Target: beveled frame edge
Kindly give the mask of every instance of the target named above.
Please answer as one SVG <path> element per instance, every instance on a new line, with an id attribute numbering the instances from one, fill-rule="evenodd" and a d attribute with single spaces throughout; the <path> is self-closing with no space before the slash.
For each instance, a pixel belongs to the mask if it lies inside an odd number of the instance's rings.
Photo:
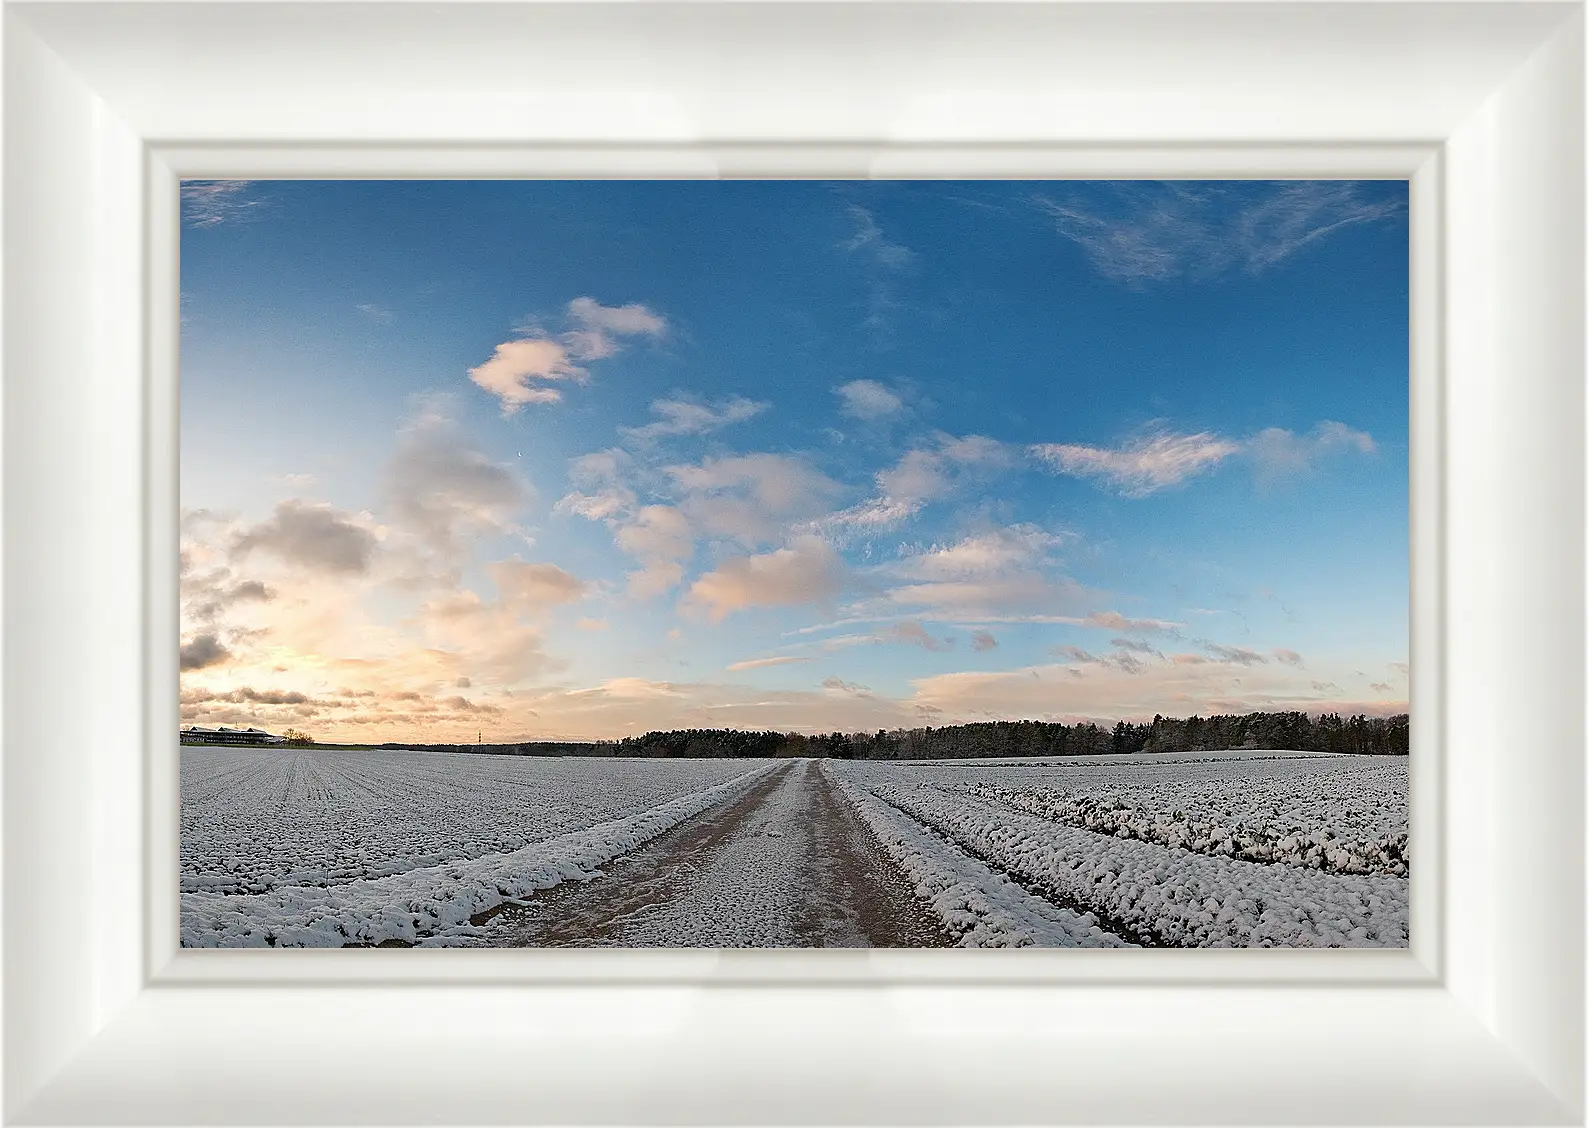
<path id="1" fill-rule="evenodd" d="M 1465 929 L 1449 936 L 1439 983 L 1367 985 L 1341 993 L 1265 982 L 1251 992 L 1186 984 L 1069 986 L 1124 1010 L 1091 1023 L 1088 1044 L 998 987 L 749 993 L 760 1006 L 807 1034 L 819 1001 L 864 1031 L 896 1030 L 916 1048 L 949 1043 L 962 1076 L 969 1061 L 981 1094 L 1002 1077 L 1013 1097 L 989 1111 L 937 1088 L 915 1101 L 898 1083 L 922 1077 L 893 1062 L 866 1089 L 844 1058 L 745 1023 L 743 988 L 658 987 L 643 991 L 426 988 L 474 1016 L 483 1060 L 550 1044 L 505 1005 L 526 1001 L 566 1022 L 554 1042 L 638 1029 L 652 1037 L 731 1026 L 757 1030 L 758 1045 L 804 1050 L 838 1097 L 781 1088 L 693 1101 L 679 1093 L 680 1077 L 650 1082 L 669 1119 L 780 1119 L 780 1096 L 819 1116 L 881 1120 L 1014 1119 L 1012 1099 L 1048 1099 L 1046 1119 L 1166 1119 L 1166 1112 L 1117 1087 L 1102 1104 L 1083 1075 L 1056 1085 L 1004 1073 L 977 1048 L 998 1043 L 1020 1063 L 1059 1045 L 1107 1082 L 1128 1076 L 1106 1053 L 1142 1053 L 1141 1022 L 1276 1030 L 1373 1078 L 1375 1103 L 1317 1090 L 1260 1046 L 1248 1062 L 1255 1093 L 1239 1108 L 1181 1078 L 1208 1116 L 1234 1121 L 1303 1119 L 1582 1122 L 1582 857 L 1582 763 L 1551 764 L 1552 749 L 1582 751 L 1582 292 L 1582 18 L 1580 9 L 1442 148 L 1449 177 L 1441 201 L 1450 284 L 1440 295 L 1415 286 L 1414 303 L 1437 301 L 1446 315 L 1414 359 L 1444 340 L 1448 403 L 1414 402 L 1415 419 L 1442 413 L 1449 450 L 1422 449 L 1453 487 L 1443 554 L 1414 554 L 1414 576 L 1446 577 L 1448 598 L 1480 613 L 1453 628 L 1446 791 L 1448 823 L 1459 826 L 1446 909 Z M 299 1063 L 310 1095 L 257 1094 L 256 1119 L 367 1119 L 370 1113 L 314 1075 L 314 1060 L 274 1049 L 258 1039 L 350 1012 L 370 1046 L 359 1060 L 401 1062 L 393 1087 L 410 1106 L 384 1105 L 388 1119 L 436 1119 L 438 1107 L 413 1085 L 439 1081 L 402 1033 L 406 988 L 150 984 L 144 946 L 124 925 L 143 918 L 143 820 L 125 798 L 166 784 L 117 758 L 113 740 L 86 752 L 63 745 L 48 723 L 73 706 L 59 621 L 111 643 L 93 659 L 91 721 L 138 715 L 147 738 L 164 729 L 149 704 L 161 681 L 136 655 L 165 598 L 87 561 L 104 541 L 145 545 L 150 569 L 161 556 L 142 512 L 155 483 L 131 418 L 153 443 L 168 404 L 141 376 L 175 345 L 174 326 L 126 309 L 117 295 L 139 291 L 158 258 L 159 228 L 142 237 L 136 208 L 115 187 L 157 180 L 145 144 L 6 13 L 5 660 L 5 1118 L 29 1123 L 237 1117 L 241 1107 L 219 1086 L 172 1069 L 173 1054 L 218 1064 L 220 1014 L 253 1018 L 246 1040 L 266 1059 Z M 576 1073 L 572 1086 L 550 1076 L 537 1119 L 656 1119 L 658 1106 L 615 1102 Z M 104 928 L 57 932 L 37 928 L 62 880 L 91 875 Z M 1366 1036 L 1373 1050 L 1401 1050 L 1395 1077 L 1340 1040 L 1366 1013 L 1388 1025 Z M 1474 653 L 1515 650 L 1518 670 L 1497 695 L 1474 674 Z M 1508 869 L 1496 849 L 1517 840 L 1561 848 L 1532 874 Z M 1530 896 L 1537 928 L 1522 930 L 1482 915 L 1509 894 Z M 1516 775 L 1499 776 L 1481 744 L 1519 733 Z M 499 1094 L 459 1106 L 458 1123 L 513 1118 Z M 1543 518 L 1498 487 L 1519 482 L 1547 487 Z M 41 373 L 81 372 L 83 397 L 52 395 Z M 1525 627 L 1493 616 L 1517 585 L 1532 617 Z M 40 852 L 39 817 L 59 821 L 50 853 Z M 1324 1042 L 1294 1026 L 1298 1011 L 1326 1025 Z M 96 442 L 88 472 L 73 443 L 85 430 Z M 52 514 L 57 532 L 48 544 L 26 539 Z M 755 1077 L 769 1067 L 716 1046 Z M 22 601 L 57 610 L 56 633 Z M 1492 481 L 1501 452 L 1523 462 Z M 1521 378 L 1514 389 L 1497 387 L 1497 369 Z M 1483 561 L 1450 551 L 1489 544 Z M 1191 1046 L 1183 1061 L 1217 1070 Z M 62 597 L 93 592 L 85 609 Z M 129 690 L 127 661 L 144 672 Z"/>
<path id="2" fill-rule="evenodd" d="M 435 962 L 416 969 L 412 956 L 396 951 L 270 953 L 176 948 L 176 889 L 154 876 L 174 870 L 176 782 L 168 747 L 176 722 L 174 707 L 154 711 L 148 740 L 151 788 L 147 818 L 153 863 L 147 879 L 150 980 L 162 983 L 434 982 L 736 985 L 1157 983 L 1178 984 L 1434 983 L 1439 979 L 1443 929 L 1440 888 L 1440 663 L 1417 681 L 1415 816 L 1412 847 L 1422 862 L 1413 880 L 1412 946 L 1401 951 L 1155 951 L 1130 953 L 1130 967 L 1113 952 L 857 952 L 679 951 L 437 952 Z M 1440 151 L 1434 145 L 1169 146 L 865 144 L 657 146 L 457 145 L 368 146 L 346 151 L 322 146 L 152 143 L 148 149 L 150 230 L 168 222 L 180 179 L 229 176 L 264 179 L 432 176 L 442 178 L 667 176 L 687 179 L 800 177 L 816 179 L 1137 177 L 1167 173 L 1178 178 L 1293 177 L 1406 179 L 1412 183 L 1411 263 L 1414 304 L 1422 303 L 1409 390 L 1418 415 L 1411 429 L 1417 451 L 1439 451 Z M 1414 480 L 1412 540 L 1424 565 L 1410 626 L 1420 652 L 1439 655 L 1441 609 L 1438 564 L 1443 501 L 1437 463 L 1428 457 Z M 152 258 L 149 297 L 154 324 L 175 325 L 176 261 L 160 252 Z M 174 456 L 155 462 L 159 474 L 148 500 L 158 530 L 175 530 L 177 476 Z M 175 431 L 176 356 L 162 349 L 150 371 L 162 429 Z M 175 669 L 175 637 L 152 630 L 147 660 L 153 670 Z M 165 539 L 148 573 L 165 601 L 176 542 Z M 175 688 L 163 686 L 155 702 L 175 701 Z"/>

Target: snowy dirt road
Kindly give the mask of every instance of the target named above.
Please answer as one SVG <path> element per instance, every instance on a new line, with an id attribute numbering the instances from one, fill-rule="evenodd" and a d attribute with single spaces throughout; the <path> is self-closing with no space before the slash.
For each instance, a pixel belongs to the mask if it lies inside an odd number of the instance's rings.
<path id="1" fill-rule="evenodd" d="M 606 867 L 602 876 L 587 882 L 565 882 L 524 905 L 506 904 L 475 919 L 483 931 L 476 941 L 492 946 L 740 947 L 915 947 L 947 945 L 951 942 L 850 805 L 814 761 L 801 760 L 780 767 L 729 804 L 703 813 Z"/>

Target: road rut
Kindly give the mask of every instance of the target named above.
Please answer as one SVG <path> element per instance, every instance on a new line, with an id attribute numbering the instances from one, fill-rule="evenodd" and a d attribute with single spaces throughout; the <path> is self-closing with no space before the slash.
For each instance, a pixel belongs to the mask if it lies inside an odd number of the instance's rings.
<path id="1" fill-rule="evenodd" d="M 800 760 L 780 767 L 732 802 L 699 815 L 608 867 L 597 880 L 556 886 L 525 906 L 505 905 L 480 920 L 490 946 L 729 947 L 928 947 L 949 945 L 947 936 L 815 761 Z"/>

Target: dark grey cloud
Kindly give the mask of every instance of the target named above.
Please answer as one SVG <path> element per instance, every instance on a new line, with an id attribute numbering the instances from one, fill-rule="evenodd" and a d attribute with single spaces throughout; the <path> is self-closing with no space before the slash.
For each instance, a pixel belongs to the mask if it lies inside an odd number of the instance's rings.
<path id="1" fill-rule="evenodd" d="M 280 502 L 270 518 L 240 533 L 232 544 L 233 557 L 240 559 L 257 550 L 272 554 L 286 562 L 313 570 L 341 574 L 363 574 L 368 571 L 377 543 L 374 533 L 355 521 L 351 514 L 324 504 L 313 504 L 294 499 Z"/>
<path id="2" fill-rule="evenodd" d="M 213 633 L 204 633 L 196 636 L 179 648 L 179 668 L 184 671 L 200 669 L 223 663 L 231 657 L 231 653 Z"/>

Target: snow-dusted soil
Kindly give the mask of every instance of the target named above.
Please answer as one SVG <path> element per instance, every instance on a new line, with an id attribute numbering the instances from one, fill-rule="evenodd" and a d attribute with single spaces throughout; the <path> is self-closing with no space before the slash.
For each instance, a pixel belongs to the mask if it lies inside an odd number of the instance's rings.
<path id="1" fill-rule="evenodd" d="M 680 761 L 494 757 L 414 752 L 183 748 L 181 942 L 186 946 L 490 945 L 737 946 L 1404 946 L 1408 941 L 1407 777 L 1405 760 L 1256 752 L 998 762 Z"/>
<path id="2" fill-rule="evenodd" d="M 1133 946 L 1099 927 L 1095 916 L 1058 906 L 1030 893 L 1010 879 L 842 775 L 827 768 L 846 797 L 939 920 L 944 930 L 962 947 L 1114 947 Z"/>
<path id="3" fill-rule="evenodd" d="M 559 886 L 524 906 L 507 905 L 484 924 L 479 942 L 495 946 L 748 947 L 917 947 L 946 945 L 950 939 L 814 760 L 786 763 L 733 801 L 680 827 L 610 867 L 601 878 L 584 884 Z"/>
<path id="4" fill-rule="evenodd" d="M 376 823 L 358 790 L 336 798 L 315 794 L 308 812 L 295 815 L 286 804 L 259 803 L 250 822 L 245 802 L 217 802 L 215 776 L 206 778 L 208 801 L 229 817 L 215 826 L 204 820 L 204 808 L 183 811 L 183 853 L 192 834 L 195 854 L 225 838 L 247 844 L 237 852 L 278 877 L 260 893 L 199 889 L 181 893 L 180 933 L 183 946 L 338 946 L 349 943 L 455 943 L 476 933 L 469 919 L 504 902 L 563 882 L 591 880 L 600 866 L 743 791 L 774 765 L 772 761 L 574 761 L 437 754 L 432 763 L 430 804 L 454 819 L 437 818 L 427 841 L 449 843 L 454 855 L 441 861 L 405 848 L 402 828 Z M 338 765 L 377 780 L 385 767 L 409 784 L 402 808 L 415 819 L 406 829 L 418 838 L 428 833 L 421 818 L 427 799 L 416 797 L 412 763 L 380 753 L 341 753 L 374 757 L 369 764 Z M 242 779 L 301 777 L 304 762 L 337 754 L 228 749 L 232 765 L 251 756 L 262 762 L 238 773 Z M 340 819 L 364 833 L 337 833 L 333 846 L 386 875 L 329 882 L 315 862 L 331 853 L 307 828 L 330 832 Z M 459 842 L 458 828 L 478 826 L 491 816 L 509 822 L 496 841 L 533 841 L 513 849 L 482 852 L 475 837 Z M 493 766 L 518 790 L 516 803 L 492 810 L 485 803 L 495 792 L 488 786 L 475 799 L 457 792 L 490 777 Z M 664 801 L 636 810 L 636 797 L 649 792 Z M 544 774 L 539 790 L 524 782 L 535 767 Z M 589 812 L 632 812 L 598 821 Z M 411 864 L 398 871 L 383 850 Z M 547 835 L 547 827 L 579 827 Z"/>
<path id="5" fill-rule="evenodd" d="M 743 774 L 758 761 L 690 760 L 629 760 L 492 756 L 404 751 L 297 750 L 190 746 L 181 748 L 181 889 L 185 892 L 260 893 L 282 886 L 329 886 L 508 852 L 567 833 L 631 815 Z"/>
<path id="6" fill-rule="evenodd" d="M 858 788 L 1057 906 L 1091 914 L 1117 936 L 1156 946 L 1406 946 L 1408 882 L 1390 867 L 1406 864 L 1406 762 L 1350 757 L 1236 757 L 1221 761 L 1204 754 L 1176 761 L 1082 762 L 989 766 L 969 762 L 837 763 L 830 766 Z"/>
<path id="7" fill-rule="evenodd" d="M 1341 756 L 1327 758 L 1217 761 L 1183 760 L 1126 766 L 1075 767 L 1068 772 L 1036 770 L 938 772 L 933 781 L 943 788 L 1003 803 L 1021 811 L 1106 834 L 1256 862 L 1270 862 L 1348 874 L 1408 875 L 1408 777 L 1406 760 Z"/>

